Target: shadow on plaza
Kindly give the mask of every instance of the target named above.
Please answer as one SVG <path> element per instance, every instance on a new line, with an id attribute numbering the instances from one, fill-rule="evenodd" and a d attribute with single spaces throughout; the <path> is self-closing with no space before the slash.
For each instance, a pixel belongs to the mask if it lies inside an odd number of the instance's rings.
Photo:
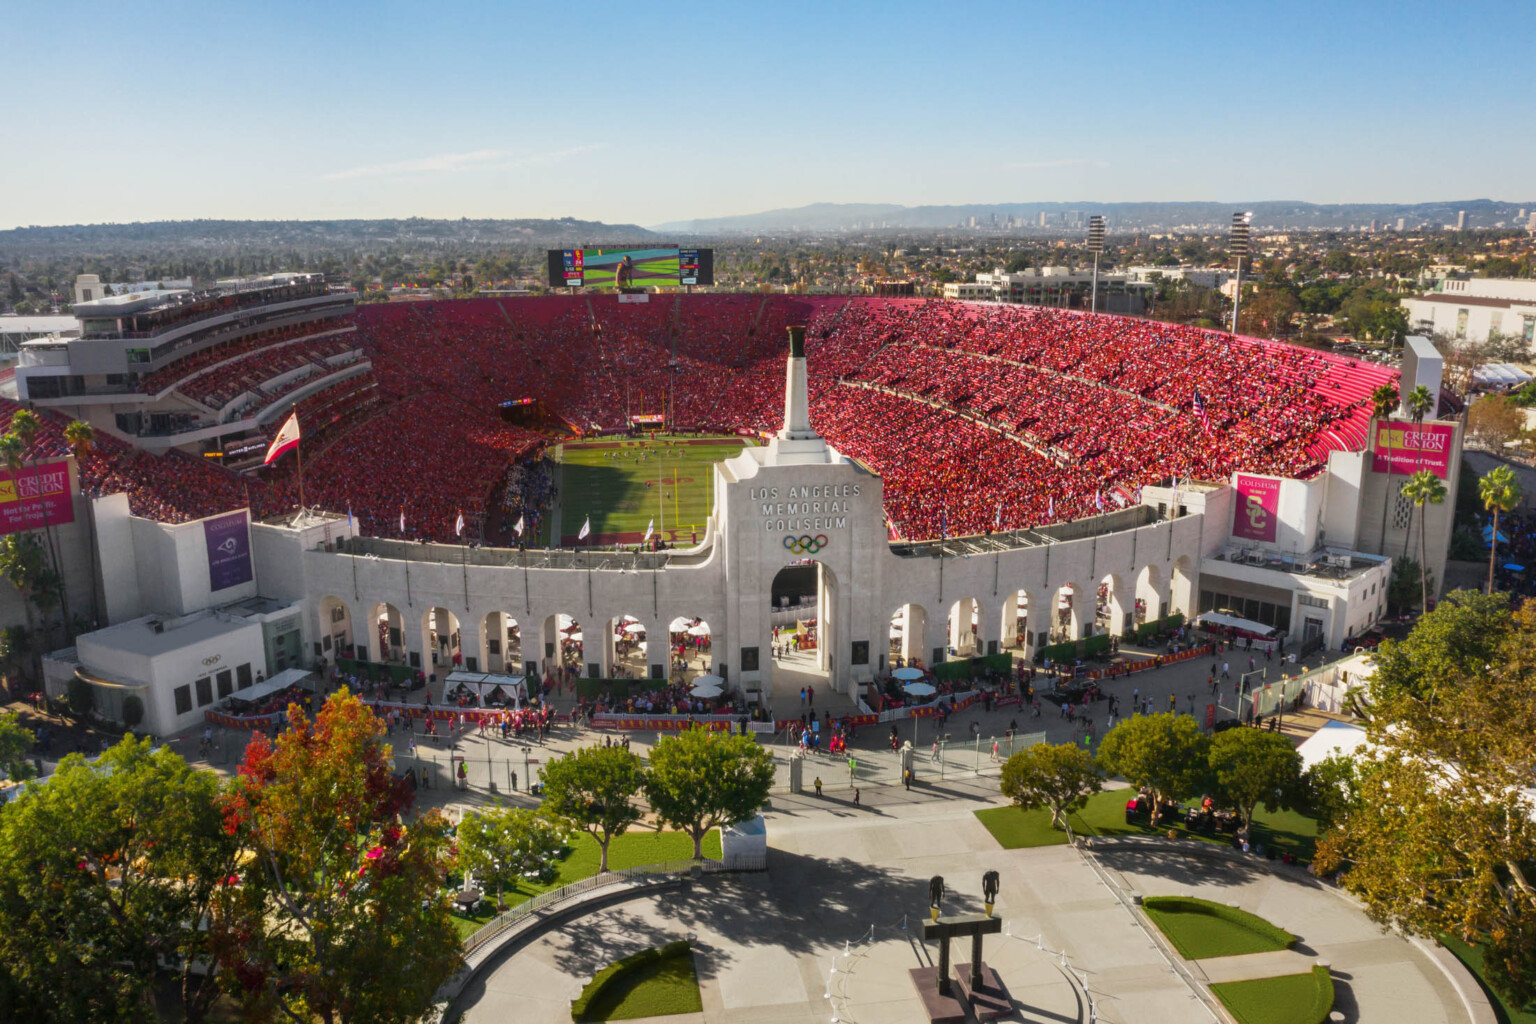
<path id="1" fill-rule="evenodd" d="M 700 970 L 707 977 L 739 959 L 751 959 L 753 948 L 773 948 L 796 954 L 865 941 L 873 925 L 875 941 L 916 935 L 927 911 L 927 882 L 882 867 L 845 858 L 821 858 L 770 850 L 766 874 L 707 877 L 682 889 L 669 890 L 654 897 L 654 915 L 665 921 L 660 924 L 622 907 L 594 919 L 575 920 L 561 929 L 562 941 L 552 954 L 553 963 L 568 974 L 581 977 L 639 948 L 670 941 L 690 932 L 709 932 L 725 937 L 726 947 L 704 942 Z M 980 902 L 962 893 L 946 896 L 945 913 L 980 912 Z"/>
<path id="2" fill-rule="evenodd" d="M 1099 848 L 1093 851 L 1100 862 L 1116 871 L 1148 875 L 1186 885 L 1209 885 L 1234 888 L 1250 883 L 1260 875 L 1271 875 L 1289 883 L 1312 889 L 1320 889 L 1323 883 L 1301 870 L 1256 857 L 1235 862 L 1221 855 L 1222 847 L 1213 846 L 1205 851 L 1195 842 L 1189 842 L 1186 850 L 1172 850 L 1149 843 L 1145 847 Z"/>

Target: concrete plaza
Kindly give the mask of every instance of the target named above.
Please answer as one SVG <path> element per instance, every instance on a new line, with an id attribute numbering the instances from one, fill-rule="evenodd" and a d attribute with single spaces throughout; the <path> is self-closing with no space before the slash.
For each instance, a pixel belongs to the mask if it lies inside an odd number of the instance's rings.
<path id="1" fill-rule="evenodd" d="M 1238 904 L 1300 935 L 1300 950 L 1271 964 L 1237 964 L 1238 969 L 1292 971 L 1322 958 L 1332 963 L 1346 1020 L 1374 1024 L 1475 1024 L 1434 957 L 1396 935 L 1384 933 L 1350 902 L 1301 873 L 1274 874 L 1260 861 L 1233 863 L 1162 846 L 1085 850 L 1064 846 L 1003 852 L 971 812 L 1000 802 L 990 779 L 936 785 L 923 794 L 887 787 L 865 794 L 862 807 L 834 797 L 779 796 L 768 814 L 770 853 L 766 875 L 710 876 L 686 889 L 647 895 L 580 917 L 500 956 L 466 990 L 459 1003 L 466 1024 L 510 1020 L 549 1024 L 569 1022 L 569 1002 L 592 973 L 613 960 L 659 942 L 696 935 L 704 1012 L 671 1021 L 791 1024 L 836 1020 L 861 1024 L 922 1024 L 926 1019 L 906 972 L 935 963 L 938 949 L 920 939 L 929 876 L 942 874 L 950 891 L 945 913 L 980 911 L 981 874 L 994 868 L 1002 874 L 997 913 L 1006 922 L 1007 935 L 987 939 L 986 958 L 999 972 L 1018 1008 L 1010 1020 L 1059 1024 L 1094 1019 L 1115 1024 L 1194 1024 L 1221 1020 L 1201 982 L 1224 979 L 1219 961 L 1173 964 L 1131 903 L 1130 894 L 1194 894 Z M 956 962 L 969 958 L 968 944 L 953 949 Z"/>

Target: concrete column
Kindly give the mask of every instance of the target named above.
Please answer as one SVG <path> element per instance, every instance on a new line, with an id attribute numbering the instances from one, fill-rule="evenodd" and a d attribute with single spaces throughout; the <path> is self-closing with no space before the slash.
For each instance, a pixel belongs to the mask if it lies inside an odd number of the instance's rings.
<path id="1" fill-rule="evenodd" d="M 924 607 L 916 604 L 908 604 L 905 624 L 901 639 L 901 655 L 909 664 L 914 657 L 926 663 L 929 656 L 927 645 L 927 614 Z"/>
<path id="2" fill-rule="evenodd" d="M 1123 585 L 1119 582 L 1118 577 L 1112 580 L 1108 597 L 1109 623 L 1108 633 L 1112 636 L 1121 636 L 1124 631 L 1123 623 L 1124 619 L 1124 612 L 1127 606 L 1123 601 Z"/>
<path id="3" fill-rule="evenodd" d="M 979 653 L 984 655 L 988 653 L 992 645 L 996 645 L 999 651 L 1003 648 L 1001 641 L 1005 638 L 1001 631 L 1001 621 L 995 605 L 990 607 L 983 602 L 977 601 Z M 1005 601 L 1008 595 L 1003 595 Z"/>

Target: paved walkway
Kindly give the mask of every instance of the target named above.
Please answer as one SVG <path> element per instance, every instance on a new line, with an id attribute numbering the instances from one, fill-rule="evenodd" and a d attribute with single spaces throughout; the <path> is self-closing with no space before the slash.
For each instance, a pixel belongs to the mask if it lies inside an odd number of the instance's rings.
<path id="1" fill-rule="evenodd" d="M 944 875 L 949 891 L 945 912 L 980 911 L 981 873 L 995 868 L 1002 877 L 997 910 L 1007 934 L 987 941 L 986 954 L 1021 1007 L 1015 1020 L 1059 1024 L 1089 1020 L 1089 1005 L 1104 1024 L 1205 1024 L 1218 1019 L 1161 952 L 1115 887 L 1148 894 L 1192 894 L 1239 905 L 1301 936 L 1298 951 L 1193 964 L 1194 976 L 1218 980 L 1270 968 L 1288 974 L 1321 958 L 1332 961 L 1341 1007 L 1350 1021 L 1391 1024 L 1467 1024 L 1455 990 L 1432 961 L 1409 942 L 1380 930 L 1357 907 L 1303 875 L 1277 877 L 1256 864 L 1215 862 L 1176 850 L 1096 850 L 1100 870 L 1073 846 L 1002 852 L 971 812 L 998 802 L 993 780 L 975 779 L 936 785 L 923 794 L 890 787 L 866 792 L 864 804 L 804 795 L 776 797 L 768 815 L 769 871 L 761 876 L 711 876 L 693 887 L 613 906 L 553 931 L 501 959 L 464 993 L 465 1024 L 511 1020 L 533 1024 L 566 1024 L 570 1001 L 593 971 L 630 952 L 692 933 L 698 938 L 703 1014 L 667 1020 L 704 1024 L 805 1024 L 837 1019 L 855 1024 L 922 1024 L 926 1020 L 906 973 L 937 961 L 937 947 L 920 941 L 919 924 L 926 912 L 928 877 Z"/>

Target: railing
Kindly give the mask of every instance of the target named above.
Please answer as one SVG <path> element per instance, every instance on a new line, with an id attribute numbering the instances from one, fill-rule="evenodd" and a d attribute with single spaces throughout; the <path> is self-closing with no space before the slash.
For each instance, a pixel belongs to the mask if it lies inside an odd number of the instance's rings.
<path id="1" fill-rule="evenodd" d="M 539 895 L 503 913 L 476 931 L 465 940 L 462 948 L 466 956 L 503 932 L 534 914 L 593 890 L 659 875 L 682 875 L 690 872 L 701 862 L 682 860 L 656 863 L 600 873 Z M 711 873 L 728 870 L 721 862 L 705 860 L 702 869 Z M 721 865 L 710 869 L 710 864 Z"/>

